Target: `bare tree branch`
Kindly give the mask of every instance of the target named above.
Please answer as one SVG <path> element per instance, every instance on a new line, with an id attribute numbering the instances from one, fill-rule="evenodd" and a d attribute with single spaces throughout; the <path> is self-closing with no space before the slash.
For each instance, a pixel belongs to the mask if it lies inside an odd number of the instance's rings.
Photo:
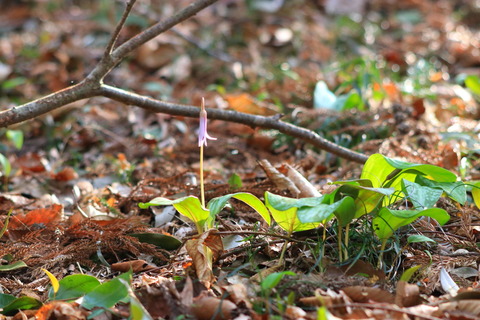
<path id="1" fill-rule="evenodd" d="M 0 128 L 26 121 L 47 113 L 64 106 L 70 103 L 78 101 L 86 98 L 90 98 L 98 95 L 97 89 L 100 87 L 94 83 L 84 81 L 78 84 L 56 92 L 28 103 L 23 105 L 6 110 L 0 112 Z"/>
<path id="2" fill-rule="evenodd" d="M 273 129 L 288 135 L 299 138 L 321 149 L 349 160 L 360 163 L 365 163 L 368 157 L 367 156 L 337 145 L 325 139 L 313 131 L 284 122 L 275 117 L 269 117 L 247 114 L 229 110 L 207 109 L 208 114 L 210 119 L 214 119 L 244 124 L 253 127 L 258 127 L 268 129 Z M 200 109 L 194 106 L 189 106 L 177 104 L 156 100 L 127 91 L 103 84 L 99 90 L 99 94 L 103 96 L 123 103 L 140 107 L 155 112 L 190 117 L 198 118 Z"/>
<path id="3" fill-rule="evenodd" d="M 105 49 L 104 55 L 105 57 L 110 55 L 111 54 L 116 42 L 123 27 L 136 1 L 137 0 L 129 0 L 123 13 L 121 18 L 116 27 L 110 39 L 110 40 Z"/>
<path id="4" fill-rule="evenodd" d="M 107 85 L 103 84 L 103 78 L 131 52 L 150 40 L 219 0 L 198 0 L 180 11 L 176 14 L 150 27 L 113 50 L 117 38 L 136 0 L 129 0 L 123 15 L 116 27 L 109 43 L 101 60 L 87 77 L 80 83 L 23 105 L 0 112 L 0 127 L 5 127 L 31 119 L 76 101 L 97 96 L 103 96 L 126 104 L 138 106 L 151 111 L 190 117 L 199 117 L 199 107 L 170 103 L 156 100 Z M 277 117 L 271 117 L 259 116 L 232 111 L 228 111 L 216 109 L 208 109 L 209 118 L 245 124 L 254 127 L 277 130 L 288 135 L 299 138 L 319 148 L 346 159 L 360 163 L 366 163 L 367 156 L 337 145 L 323 138 L 314 132 L 282 121 Z"/>
<path id="5" fill-rule="evenodd" d="M 88 76 L 87 79 L 100 81 L 119 63 L 130 53 L 145 43 L 178 24 L 191 17 L 203 9 L 218 1 L 219 0 L 198 0 L 178 12 L 174 15 L 150 27 L 124 43 L 114 50 L 111 55 L 102 60 Z"/>

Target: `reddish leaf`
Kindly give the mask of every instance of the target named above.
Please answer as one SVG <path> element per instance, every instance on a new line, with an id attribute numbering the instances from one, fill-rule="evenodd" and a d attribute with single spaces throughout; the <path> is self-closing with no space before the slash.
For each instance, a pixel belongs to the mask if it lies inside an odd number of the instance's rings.
<path id="1" fill-rule="evenodd" d="M 63 206 L 55 203 L 52 207 L 48 208 L 36 209 L 31 211 L 26 214 L 22 214 L 13 216 L 9 224 L 8 228 L 11 232 L 11 230 L 25 229 L 25 227 L 29 227 L 34 225 L 41 226 L 46 226 L 58 223 L 61 219 L 63 214 Z"/>
<path id="2" fill-rule="evenodd" d="M 75 172 L 73 168 L 69 167 L 66 167 L 60 171 L 53 176 L 54 179 L 58 181 L 68 181 L 73 180 L 78 178 L 78 174 Z"/>
<path id="3" fill-rule="evenodd" d="M 16 165 L 25 172 L 34 173 L 44 172 L 46 170 L 44 165 L 42 162 L 42 157 L 41 157 L 36 153 L 28 153 L 18 158 L 16 162 Z"/>
<path id="4" fill-rule="evenodd" d="M 126 272 L 132 269 L 133 273 L 137 273 L 150 270 L 157 268 L 156 267 L 149 265 L 146 261 L 142 260 L 134 260 L 132 261 L 127 261 L 123 262 L 115 263 L 111 265 L 112 270 L 123 272 Z"/>

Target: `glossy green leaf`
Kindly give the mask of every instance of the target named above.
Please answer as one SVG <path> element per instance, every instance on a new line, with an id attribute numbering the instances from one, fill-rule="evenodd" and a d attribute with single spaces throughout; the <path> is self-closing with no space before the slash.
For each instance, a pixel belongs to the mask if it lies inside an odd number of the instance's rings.
<path id="1" fill-rule="evenodd" d="M 443 190 L 448 196 L 459 203 L 463 205 L 467 201 L 466 187 L 464 183 L 460 181 L 450 182 L 439 182 L 428 179 L 423 176 L 417 176 L 415 182 L 423 186 L 427 186 L 429 187 Z"/>
<path id="2" fill-rule="evenodd" d="M 416 164 L 388 158 L 380 154 L 375 154 L 370 156 L 363 168 L 362 173 L 360 178 L 371 180 L 373 187 L 393 188 L 396 190 L 400 190 L 401 178 L 411 181 L 415 181 L 415 178 L 419 175 L 423 175 L 432 180 L 439 182 L 456 182 L 456 175 L 445 169 L 433 165 L 423 164 Z"/>
<path id="3" fill-rule="evenodd" d="M 402 179 L 402 190 L 405 194 L 408 199 L 412 202 L 414 208 L 419 209 L 425 209 L 433 207 L 437 202 L 440 198 L 443 193 L 443 190 L 420 185 L 414 182 Z"/>
<path id="4" fill-rule="evenodd" d="M 11 170 L 11 165 L 9 161 L 4 155 L 0 153 L 0 165 L 2 166 L 3 170 L 4 177 L 5 176 L 10 176 Z"/>
<path id="5" fill-rule="evenodd" d="M 474 94 L 479 95 L 480 95 L 480 79 L 478 76 L 474 75 L 468 75 L 465 79 L 465 84 L 467 88 L 471 90 Z"/>
<path id="6" fill-rule="evenodd" d="M 25 262 L 21 261 L 17 261 L 17 262 L 6 265 L 0 265 L 0 272 L 5 271 L 10 271 L 26 267 L 28 267 Z"/>
<path id="7" fill-rule="evenodd" d="M 130 318 L 128 319 L 135 320 L 153 320 L 152 316 L 149 313 L 141 303 L 136 296 L 130 286 L 128 282 L 122 279 L 118 279 L 123 283 L 128 292 L 130 305 Z"/>
<path id="8" fill-rule="evenodd" d="M 25 296 L 16 299 L 12 301 L 7 305 L 3 307 L 3 309 L 1 313 L 8 316 L 10 315 L 14 315 L 19 310 L 27 310 L 39 308 L 41 305 L 42 307 L 42 302 L 36 299 L 29 297 Z"/>
<path id="9" fill-rule="evenodd" d="M 179 248 L 182 244 L 180 240 L 172 236 L 164 234 L 156 233 L 137 233 L 128 235 L 137 238 L 140 242 L 152 244 L 160 248 L 167 250 L 175 250 Z"/>
<path id="10" fill-rule="evenodd" d="M 476 206 L 480 209 L 480 182 L 478 182 L 474 184 L 471 191 L 473 200 Z"/>
<path id="11" fill-rule="evenodd" d="M 24 136 L 22 131 L 20 130 L 7 130 L 6 132 L 6 136 L 14 145 L 16 149 L 21 149 L 23 145 L 24 140 Z"/>
<path id="12" fill-rule="evenodd" d="M 379 239 L 384 240 L 390 238 L 397 229 L 403 226 L 405 226 L 413 222 L 421 216 L 427 216 L 436 220 L 441 225 L 445 224 L 450 218 L 449 214 L 445 210 L 437 208 L 432 208 L 424 210 L 393 210 L 386 207 L 383 207 L 379 212 L 372 222 L 375 233 Z"/>
<path id="13" fill-rule="evenodd" d="M 413 275 L 421 266 L 422 265 L 416 265 L 418 266 L 414 266 L 406 270 L 405 271 L 400 278 L 400 282 L 401 281 L 409 282 Z"/>
<path id="14" fill-rule="evenodd" d="M 0 293 L 0 308 L 5 308 L 3 307 L 13 302 L 16 298 L 16 297 L 12 295 Z"/>
<path id="15" fill-rule="evenodd" d="M 123 300 L 129 296 L 128 290 L 124 284 L 121 280 L 125 280 L 129 284 L 131 279 L 132 274 L 131 271 L 118 276 L 118 277 L 97 286 L 91 291 L 84 296 L 81 306 L 87 309 L 92 309 L 96 307 L 105 308 L 111 308 L 117 303 Z"/>
<path id="16" fill-rule="evenodd" d="M 139 207 L 144 209 L 153 206 L 160 206 L 173 205 L 178 212 L 193 221 L 197 227 L 198 231 L 202 232 L 209 228 L 213 227 L 213 220 L 210 216 L 210 211 L 202 207 L 200 200 L 196 197 L 192 196 L 188 196 L 173 200 L 171 200 L 166 198 L 158 197 L 154 199 L 147 203 L 140 203 Z"/>
<path id="17" fill-rule="evenodd" d="M 309 223 L 313 222 L 322 223 L 327 220 L 329 220 L 334 214 L 342 227 L 343 227 L 350 223 L 354 217 L 355 211 L 355 205 L 354 201 L 352 197 L 347 196 L 340 200 L 331 204 L 319 204 L 313 207 L 305 206 L 298 208 L 297 213 L 299 220 L 303 223 Z"/>
<path id="18" fill-rule="evenodd" d="M 320 223 L 302 223 L 299 219 L 297 215 L 297 211 L 298 209 L 296 205 L 300 203 L 305 203 L 312 202 L 318 203 L 318 201 L 312 201 L 318 198 L 312 198 L 296 199 L 284 197 L 267 192 L 265 194 L 265 204 L 268 209 L 279 226 L 290 234 L 296 231 L 300 231 L 312 229 L 316 228 Z"/>
<path id="19" fill-rule="evenodd" d="M 242 187 L 242 180 L 239 175 L 238 175 L 235 173 L 233 173 L 228 180 L 228 184 L 231 189 L 238 189 Z"/>
<path id="20" fill-rule="evenodd" d="M 270 274 L 264 279 L 262 280 L 260 285 L 263 290 L 270 290 L 276 287 L 284 277 L 288 275 L 293 276 L 297 275 L 294 272 L 290 271 L 284 271 L 282 272 L 277 272 Z"/>
<path id="21" fill-rule="evenodd" d="M 207 206 L 209 209 L 212 216 L 217 215 L 225 206 L 230 199 L 233 198 L 241 201 L 248 205 L 258 213 L 259 213 L 266 222 L 270 225 L 271 221 L 270 215 L 268 210 L 265 206 L 262 201 L 260 201 L 255 195 L 248 193 L 242 192 L 240 193 L 230 194 L 210 200 Z"/>
<path id="22" fill-rule="evenodd" d="M 1 83 L 1 87 L 5 90 L 9 90 L 14 88 L 27 82 L 27 79 L 23 77 L 15 77 L 17 78 L 12 78 L 4 81 Z"/>
<path id="23" fill-rule="evenodd" d="M 407 238 L 407 242 L 410 243 L 428 242 L 433 242 L 435 243 L 436 241 L 426 236 L 422 235 L 411 235 Z"/>
<path id="24" fill-rule="evenodd" d="M 364 108 L 364 103 L 360 95 L 356 92 L 353 92 L 349 94 L 348 95 L 342 106 L 342 110 L 348 110 L 352 109 L 363 110 Z"/>
<path id="25" fill-rule="evenodd" d="M 355 180 L 351 181 L 341 181 L 333 183 L 342 185 L 334 192 L 337 194 L 344 195 L 342 196 L 349 195 L 354 199 L 355 203 L 355 213 L 354 218 L 356 219 L 364 215 L 372 212 L 381 202 L 383 198 L 390 196 L 396 191 L 392 188 L 373 188 L 370 180 Z"/>
<path id="26" fill-rule="evenodd" d="M 56 296 L 51 288 L 48 293 L 49 299 L 62 300 L 66 300 L 75 299 L 83 296 L 90 292 L 98 286 L 100 285 L 99 280 L 93 276 L 81 274 L 77 274 L 71 275 L 65 277 L 59 281 L 59 288 Z"/>

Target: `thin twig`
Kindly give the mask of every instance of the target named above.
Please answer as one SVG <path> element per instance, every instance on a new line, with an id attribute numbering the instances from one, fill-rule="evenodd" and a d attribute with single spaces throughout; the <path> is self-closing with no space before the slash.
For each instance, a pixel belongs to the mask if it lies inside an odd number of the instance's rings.
<path id="1" fill-rule="evenodd" d="M 109 56 L 104 58 L 87 77 L 87 79 L 100 81 L 118 64 L 130 53 L 145 43 L 178 24 L 193 16 L 203 9 L 218 1 L 219 0 L 198 0 L 178 12 L 174 15 L 148 28 L 132 38 L 128 40 L 114 50 Z"/>
<path id="2" fill-rule="evenodd" d="M 256 248 L 269 246 L 270 245 L 280 243 L 282 243 L 286 240 L 280 239 L 279 240 L 265 241 L 261 242 L 253 243 L 249 245 L 242 246 L 229 250 L 221 255 L 218 259 L 218 261 L 223 260 L 230 256 L 235 255 L 247 250 L 248 249 Z"/>
<path id="3" fill-rule="evenodd" d="M 129 0 L 127 4 L 125 9 L 120 20 L 117 25 L 105 49 L 104 56 L 104 57 L 109 56 L 110 56 L 118 38 L 121 31 L 136 1 L 137 0 Z"/>
<path id="4" fill-rule="evenodd" d="M 207 54 L 221 61 L 228 63 L 233 63 L 238 62 L 240 61 L 233 58 L 233 57 L 228 54 L 227 53 L 216 50 L 209 49 L 207 45 L 203 44 L 197 39 L 192 36 L 185 34 L 181 32 L 175 28 L 172 28 L 170 31 L 174 33 L 181 38 L 191 44 L 195 46 Z"/>

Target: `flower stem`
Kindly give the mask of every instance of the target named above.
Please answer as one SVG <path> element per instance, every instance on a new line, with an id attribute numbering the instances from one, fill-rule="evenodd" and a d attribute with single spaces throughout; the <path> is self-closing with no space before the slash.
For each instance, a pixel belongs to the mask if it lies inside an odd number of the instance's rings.
<path id="1" fill-rule="evenodd" d="M 203 162 L 203 148 L 204 150 L 203 143 L 200 147 L 200 183 L 201 197 L 201 201 L 202 207 L 206 208 L 205 205 L 205 198 L 204 185 L 204 181 Z"/>

